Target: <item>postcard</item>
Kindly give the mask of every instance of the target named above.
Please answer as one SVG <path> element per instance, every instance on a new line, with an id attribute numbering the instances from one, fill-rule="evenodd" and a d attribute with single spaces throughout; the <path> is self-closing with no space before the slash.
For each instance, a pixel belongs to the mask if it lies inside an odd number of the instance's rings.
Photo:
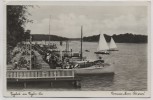
<path id="1" fill-rule="evenodd" d="M 5 60 L 3 70 L 4 79 L 3 90 L 5 97 L 83 97 L 150 97 L 151 82 L 151 66 L 150 55 L 151 51 L 150 47 L 150 35 L 151 37 L 150 26 L 151 11 L 150 7 L 151 1 L 109 1 L 7 1 L 4 6 L 4 46 L 6 53 L 3 55 Z"/>

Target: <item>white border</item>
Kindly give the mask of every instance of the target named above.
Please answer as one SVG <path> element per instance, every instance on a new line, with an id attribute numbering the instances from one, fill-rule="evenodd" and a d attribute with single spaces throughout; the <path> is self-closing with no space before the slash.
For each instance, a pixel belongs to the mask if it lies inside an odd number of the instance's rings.
<path id="1" fill-rule="evenodd" d="M 72 92 L 72 91 L 63 93 L 63 91 L 61 92 L 62 91 L 57 91 L 48 92 L 44 91 L 45 95 L 42 97 L 63 97 L 67 96 L 65 97 L 70 97 L 70 92 L 71 92 L 71 96 L 74 97 L 91 97 L 90 95 L 92 95 L 92 97 L 137 97 L 139 96 L 110 96 L 110 92 L 108 91 L 102 91 L 104 92 L 98 91 L 94 91 L 94 95 L 93 92 L 89 91 L 83 92 L 85 91 L 75 91 L 74 95 Z M 150 74 L 151 68 L 151 63 L 150 58 L 153 57 L 149 55 L 151 54 L 152 56 L 151 49 L 152 45 L 151 44 L 151 36 L 152 36 L 151 32 L 151 28 L 149 24 L 148 29 L 148 33 L 149 33 L 148 36 L 148 42 L 149 40 L 148 45 L 148 91 L 151 91 L 151 82 L 150 84 L 151 76 L 151 72 Z M 1 45 L 4 49 L 2 54 L 4 55 L 3 58 L 4 56 L 3 61 L 4 59 L 3 64 L 4 62 L 3 67 L 3 76 L 6 76 L 4 75 L 6 71 L 4 68 L 5 68 L 5 63 L 4 63 L 6 59 L 5 53 L 6 49 L 6 45 L 5 45 L 6 43 L 5 38 L 6 40 L 6 36 L 7 35 L 3 34 L 3 39 L 1 43 L 5 43 Z M 138 5 L 137 2 L 133 1 L 132 5 L 135 5 L 140 6 L 145 4 L 141 1 L 150 1 L 148 0 L 137 0 L 135 1 L 140 1 Z M 6 95 L 8 96 L 9 95 L 7 91 L 5 91 L 6 89 L 4 88 L 5 86 L 6 88 L 6 84 L 3 84 L 3 89 L 5 90 L 2 92 L 6 94 L 3 95 L 7 96 Z M 32 5 L 33 4 L 40 4 L 41 3 L 40 2 L 33 2 L 36 1 L 34 0 L 26 3 L 30 4 L 29 3 Z M 3 2 L 4 4 L 13 3 L 15 3 L 10 1 L 17 1 L 15 0 L 5 0 L 10 2 Z M 118 1 L 122 1 L 120 0 L 114 0 L 118 7 L 119 5 L 122 6 L 126 6 L 124 5 L 122 5 L 118 3 Z M 6 19 L 5 19 L 3 24 L 4 28 L 2 29 L 4 29 L 3 33 L 6 33 L 5 27 L 6 29 L 5 22 Z M 60 4 L 64 5 L 64 3 L 62 2 L 52 2 L 52 4 Z M 150 97 L 150 92 L 146 92 L 146 96 L 144 97 Z M 4 18 L 6 18 L 5 15 L 5 10 L 4 8 L 4 12 L 3 14 Z M 148 24 L 150 23 L 151 17 L 147 16 L 149 17 Z M 86 1 L 90 1 L 88 2 L 91 3 L 92 6 L 92 2 L 89 2 L 94 0 L 84 0 Z M 6 78 L 4 77 L 3 78 L 3 79 L 6 83 Z M 41 4 L 46 4 L 47 3 L 48 5 L 48 2 L 42 3 L 42 1 Z M 126 0 L 122 0 L 123 1 L 127 4 Z M 71 3 L 74 3 L 75 1 L 69 3 L 71 6 Z M 105 2 L 105 6 L 106 5 L 109 3 Z M 82 4 L 84 4 L 87 2 L 82 2 Z M 148 11 L 150 15 L 150 10 L 148 10 Z M 96 95 L 100 93 L 101 93 L 100 95 Z M 19 4 L 21 3 L 23 2 L 19 2 Z M 102 0 L 105 1 L 107 0 Z M 113 0 L 108 0 L 111 1 Z M 129 92 L 131 91 L 126 91 Z M 130 1 L 132 0 L 128 0 Z M 103 1 L 102 3 L 104 3 Z M 16 2 L 15 4 L 17 4 Z M 36 92 L 38 92 L 37 90 Z M 52 93 L 54 92 L 54 94 Z M 37 97 L 39 97 L 38 95 Z M 37 1 L 39 0 L 36 0 Z M 25 5 L 25 2 L 24 3 Z M 150 9 L 150 6 L 149 7 Z M 51 94 L 53 95 L 50 95 Z"/>

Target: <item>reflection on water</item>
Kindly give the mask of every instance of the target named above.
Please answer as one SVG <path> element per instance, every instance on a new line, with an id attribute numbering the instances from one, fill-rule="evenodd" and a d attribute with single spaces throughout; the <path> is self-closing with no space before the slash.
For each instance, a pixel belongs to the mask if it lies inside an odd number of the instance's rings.
<path id="1" fill-rule="evenodd" d="M 113 83 L 114 79 L 114 75 L 103 75 L 105 76 L 101 75 L 99 76 L 82 76 L 82 82 L 81 80 L 82 86 L 81 84 L 82 88 L 81 90 L 93 90 L 91 91 L 98 90 L 106 90 L 104 89 L 112 86 L 114 82 Z"/>
<path id="2" fill-rule="evenodd" d="M 134 44 L 120 43 L 118 44 L 117 44 L 119 51 L 115 51 L 110 53 L 112 54 L 103 56 L 106 62 L 113 64 L 115 67 L 115 74 L 114 76 L 110 76 L 104 75 L 106 76 L 101 75 L 93 76 L 82 76 L 81 84 L 81 88 L 79 89 L 74 88 L 71 84 L 69 84 L 62 82 L 62 86 L 58 83 L 54 84 L 54 87 L 50 88 L 48 83 L 36 84 L 29 86 L 30 87 L 24 90 L 33 90 L 38 89 L 36 90 L 55 91 L 63 90 L 84 91 L 88 90 L 99 91 L 123 91 L 121 90 L 130 91 L 134 90 L 137 91 L 143 91 L 147 90 L 147 44 Z M 88 42 L 84 42 L 83 45 L 83 55 L 87 57 L 87 59 L 96 59 L 97 57 L 98 56 L 93 53 L 97 50 L 98 43 Z M 73 41 L 75 42 L 70 42 L 70 48 L 74 49 L 72 50 L 75 51 L 79 51 L 80 49 L 80 42 L 79 42 Z M 91 52 L 85 52 L 85 50 L 89 50 Z M 63 46 L 64 49 L 65 45 L 65 43 Z M 45 87 L 42 85 L 45 84 Z M 60 44 L 58 43 L 57 43 L 58 45 Z M 36 89 L 31 89 L 34 88 Z"/>

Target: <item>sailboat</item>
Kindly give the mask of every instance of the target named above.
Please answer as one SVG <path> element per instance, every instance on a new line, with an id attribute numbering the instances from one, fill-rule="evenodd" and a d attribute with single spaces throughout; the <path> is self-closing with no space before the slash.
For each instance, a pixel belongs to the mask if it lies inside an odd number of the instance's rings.
<path id="1" fill-rule="evenodd" d="M 111 39 L 109 45 L 109 50 L 107 51 L 118 51 L 116 44 L 113 38 L 111 36 Z"/>
<path id="2" fill-rule="evenodd" d="M 107 43 L 105 39 L 103 34 L 100 34 L 99 42 L 97 50 L 98 51 L 94 53 L 97 54 L 109 54 L 108 50 L 109 50 L 108 44 Z"/>

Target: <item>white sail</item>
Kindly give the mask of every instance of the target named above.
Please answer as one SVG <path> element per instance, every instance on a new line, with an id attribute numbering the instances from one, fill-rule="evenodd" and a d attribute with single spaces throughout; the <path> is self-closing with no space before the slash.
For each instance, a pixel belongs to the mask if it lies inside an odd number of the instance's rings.
<path id="1" fill-rule="evenodd" d="M 97 50 L 98 51 L 108 50 L 109 48 L 107 43 L 105 39 L 103 34 L 100 34 L 99 43 Z"/>
<path id="2" fill-rule="evenodd" d="M 115 42 L 111 36 L 111 40 L 109 44 L 109 48 L 112 49 L 117 49 L 117 47 L 115 43 Z"/>

